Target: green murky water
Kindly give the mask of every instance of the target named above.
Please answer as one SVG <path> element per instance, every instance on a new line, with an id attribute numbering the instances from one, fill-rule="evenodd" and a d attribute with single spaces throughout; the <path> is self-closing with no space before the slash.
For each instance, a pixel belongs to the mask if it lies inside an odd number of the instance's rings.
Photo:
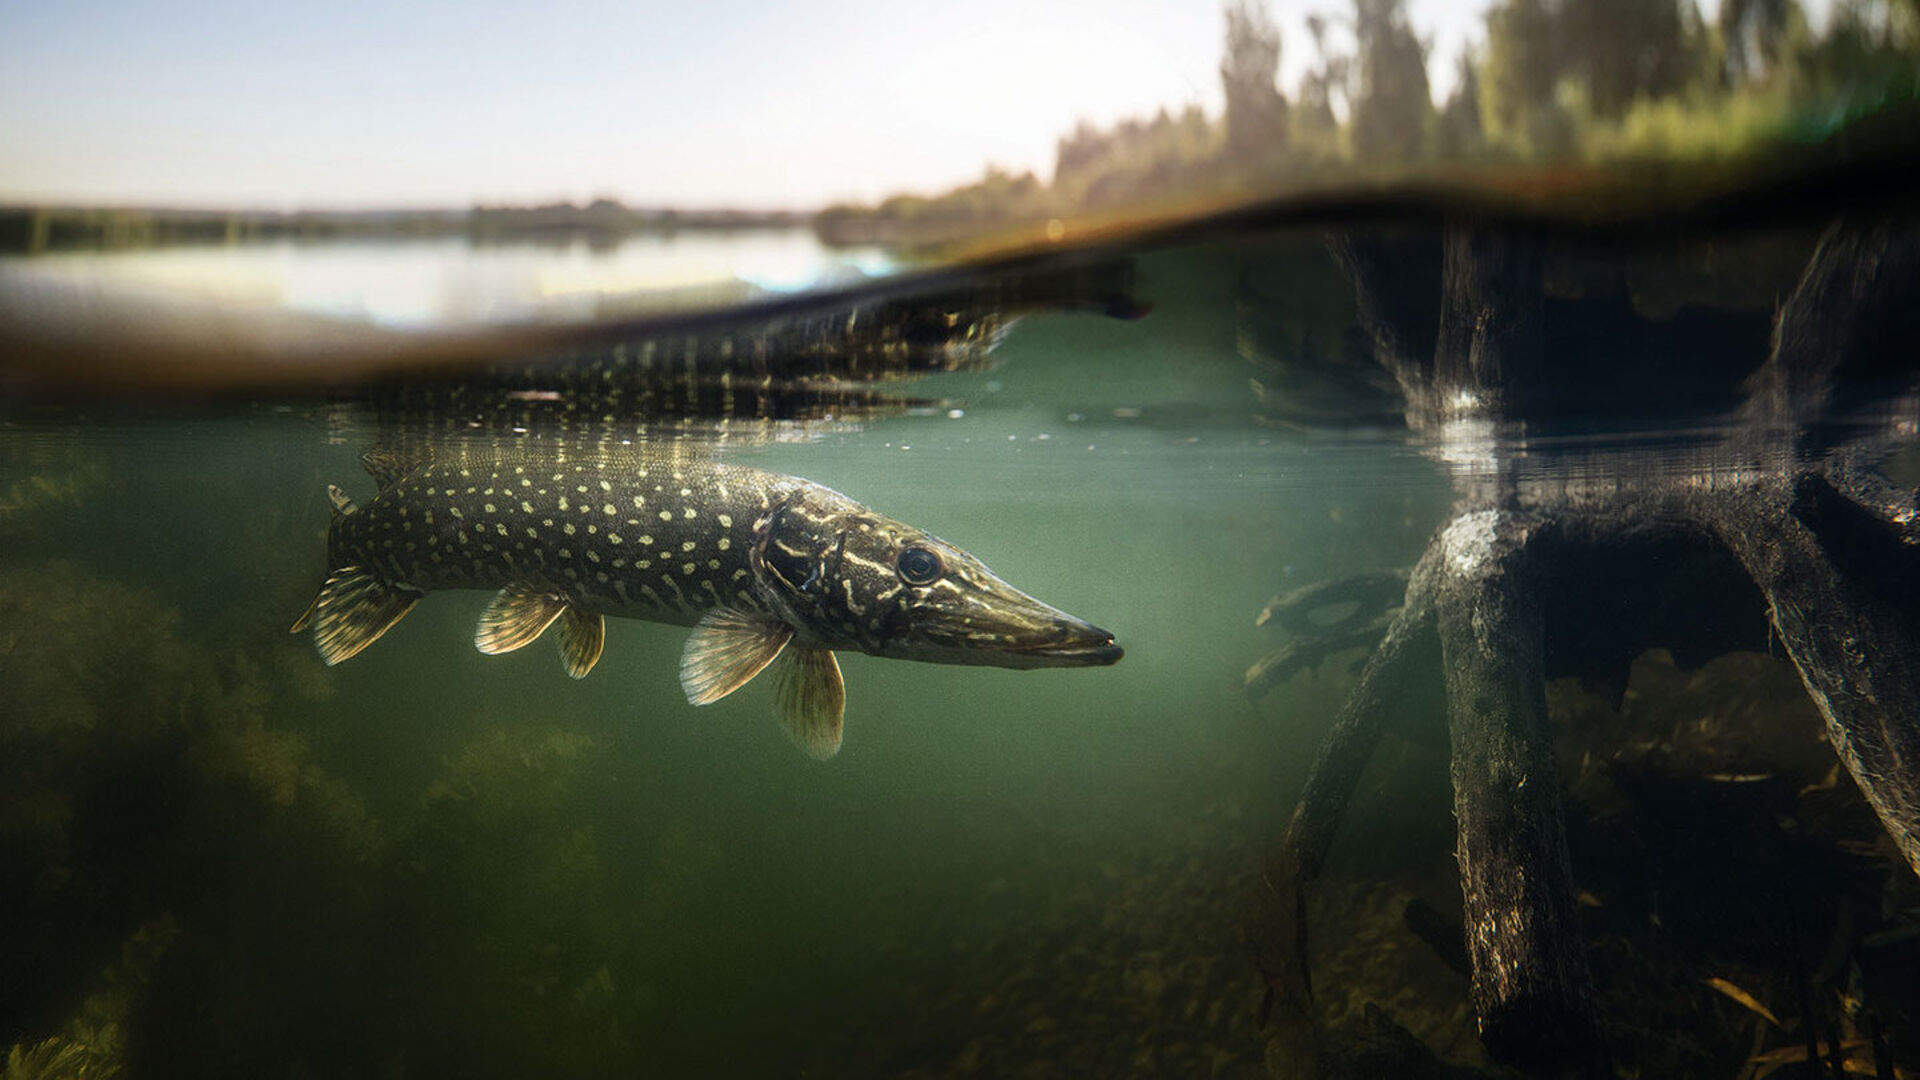
<path id="1" fill-rule="evenodd" d="M 1714 376 L 1626 413 L 1560 409 L 1521 432 L 1410 431 L 1386 390 L 1353 390 L 1371 355 L 1349 282 L 1312 233 L 1140 252 L 1133 292 L 1155 308 L 1144 321 L 1045 311 L 1017 322 L 983 369 L 892 386 L 932 404 L 728 442 L 729 459 L 815 480 L 969 549 L 1017 587 L 1114 631 L 1127 656 L 1114 668 L 1020 672 L 841 656 L 848 696 L 844 749 L 826 764 L 795 752 L 773 722 L 764 684 L 696 710 L 676 680 L 685 629 L 615 620 L 593 675 L 570 681 L 546 648 L 484 658 L 470 644 L 485 593 L 435 593 L 364 655 L 330 669 L 288 628 L 324 571 L 328 482 L 365 501 L 375 488 L 357 462 L 376 425 L 353 401 L 270 397 L 188 408 L 17 402 L 0 434 L 0 841 L 3 845 L 0 1018 L 20 1075 L 485 1076 L 1340 1075 L 1333 1035 L 1311 1068 L 1292 1056 L 1254 956 L 1264 868 L 1365 650 L 1349 648 L 1250 695 L 1245 672 L 1289 637 L 1255 619 L 1276 592 L 1414 562 L 1487 469 L 1560 484 L 1696 475 L 1767 348 L 1776 299 L 1792 290 L 1819 233 L 1797 230 L 1634 247 L 1558 239 L 1546 245 L 1547 350 L 1600 371 L 1611 347 Z M 1788 656 L 1763 642 L 1676 663 L 1649 640 L 1621 700 L 1560 679 L 1547 688 L 1596 1007 L 1615 1062 L 1642 1075 L 1732 1075 L 1816 1025 L 1889 1047 L 1916 1069 L 1911 939 L 1920 887 L 1829 748 Z M 1457 941 L 1461 916 L 1444 720 L 1389 733 L 1370 759 L 1313 898 L 1317 1031 L 1352 1030 L 1372 1004 L 1455 1065 L 1495 1069 L 1477 1039 L 1468 981 L 1410 926 L 1409 899 L 1431 904 Z M 1795 843 L 1731 897 L 1694 881 L 1701 905 L 1821 913 L 1715 938 L 1667 868 L 1623 857 L 1622 822 L 1641 837 L 1682 787 L 1725 812 L 1729 829 L 1778 828 Z M 1910 353 L 1869 424 L 1879 469 L 1912 492 Z M 1821 859 L 1831 893 L 1783 901 L 1767 892 Z M 1740 985 L 1786 1020 L 1777 1029 L 1703 980 Z M 1761 783 L 1785 804 L 1741 803 Z"/>

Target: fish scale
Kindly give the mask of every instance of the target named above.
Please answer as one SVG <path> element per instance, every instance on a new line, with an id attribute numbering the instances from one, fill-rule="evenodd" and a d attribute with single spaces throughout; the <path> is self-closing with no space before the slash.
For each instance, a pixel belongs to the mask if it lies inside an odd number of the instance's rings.
<path id="1" fill-rule="evenodd" d="M 765 607 L 745 584 L 755 523 L 804 482 L 745 467 L 717 464 L 650 465 L 634 459 L 600 458 L 584 461 L 427 464 L 406 474 L 358 512 L 342 517 L 336 558 L 370 567 L 387 581 L 419 590 L 499 588 L 511 580 L 564 591 L 575 601 L 604 614 L 688 625 L 722 602 L 754 611 Z"/>

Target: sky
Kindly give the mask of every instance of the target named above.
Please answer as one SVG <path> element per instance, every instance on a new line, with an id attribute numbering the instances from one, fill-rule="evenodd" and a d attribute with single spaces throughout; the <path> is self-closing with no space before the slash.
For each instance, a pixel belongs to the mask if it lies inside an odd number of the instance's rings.
<path id="1" fill-rule="evenodd" d="M 681 0 L 677 3 L 303 0 L 79 0 L 67 3 L 0 3 L 0 202 L 276 209 L 457 207 L 617 198 L 629 204 L 811 209 L 838 200 L 874 200 L 899 191 L 937 192 L 979 176 L 988 164 L 1050 176 L 1056 139 L 1083 119 L 1099 124 L 1195 103 L 1217 116 L 1224 17 L 1208 0 L 987 0 L 965 3 L 912 0 Z M 1432 39 L 1436 96 L 1449 88 L 1455 53 L 1479 32 L 1485 0 L 1410 0 L 1415 31 Z M 1282 87 L 1291 92 L 1313 51 L 1302 21 L 1308 11 L 1350 11 L 1347 0 L 1269 0 L 1283 34 Z"/>

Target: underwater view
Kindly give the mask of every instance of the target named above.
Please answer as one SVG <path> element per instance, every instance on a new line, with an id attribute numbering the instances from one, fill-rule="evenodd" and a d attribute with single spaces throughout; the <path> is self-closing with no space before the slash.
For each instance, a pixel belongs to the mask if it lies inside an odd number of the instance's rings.
<path id="1" fill-rule="evenodd" d="M 1280 227 L 950 271 L 530 361 L 377 380 L 345 390 L 185 402 L 23 395 L 4 427 L 5 968 L 11 1075 L 1501 1075 L 1600 1060 L 1621 1075 L 1908 1075 L 1920 1030 L 1915 644 L 1919 232 L 1902 213 L 1689 231 L 1556 229 L 1490 220 Z"/>
<path id="2" fill-rule="evenodd" d="M 1920 5 L 1910 0 L 1406 0 L 996 8 L 822 0 L 802 26 L 768 5 L 705 10 L 483 5 L 464 15 L 399 0 L 370 24 L 348 6 L 80 5 L 0 12 L 0 671 L 0 1080 L 178 1077 L 636 1077 L 1773 1078 L 1920 1078 L 1920 187 Z"/>

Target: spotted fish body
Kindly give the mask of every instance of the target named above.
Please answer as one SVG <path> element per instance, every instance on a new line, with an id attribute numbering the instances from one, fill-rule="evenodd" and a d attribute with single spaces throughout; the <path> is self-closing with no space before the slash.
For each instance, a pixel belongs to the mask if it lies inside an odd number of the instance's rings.
<path id="1" fill-rule="evenodd" d="M 1111 635 L 1011 588 L 968 553 L 810 481 L 686 454 L 639 449 L 624 452 L 467 455 L 389 473 L 380 494 L 360 508 L 334 489 L 335 514 L 328 541 L 331 575 L 295 631 L 312 626 L 319 650 L 329 665 L 348 659 L 382 635 L 426 592 L 444 589 L 495 589 L 474 638 L 483 653 L 520 649 L 554 626 L 568 673 L 583 678 L 601 656 L 606 615 L 693 626 L 680 666 L 683 689 L 694 704 L 715 702 L 774 664 L 776 711 L 795 742 L 817 756 L 830 756 L 839 747 L 844 694 L 834 650 L 852 649 L 883 657 L 1022 668 L 1111 664 L 1122 656 Z"/>
<path id="2" fill-rule="evenodd" d="M 772 473 L 714 464 L 698 469 L 596 459 L 583 461 L 424 464 L 401 477 L 367 506 L 340 516 L 331 532 L 333 556 L 363 566 L 389 584 L 418 591 L 500 587 L 517 582 L 566 593 L 574 603 L 603 614 L 693 626 L 708 610 L 728 603 L 757 611 L 762 607 L 748 586 L 748 553 L 755 523 L 784 495 Z"/>

